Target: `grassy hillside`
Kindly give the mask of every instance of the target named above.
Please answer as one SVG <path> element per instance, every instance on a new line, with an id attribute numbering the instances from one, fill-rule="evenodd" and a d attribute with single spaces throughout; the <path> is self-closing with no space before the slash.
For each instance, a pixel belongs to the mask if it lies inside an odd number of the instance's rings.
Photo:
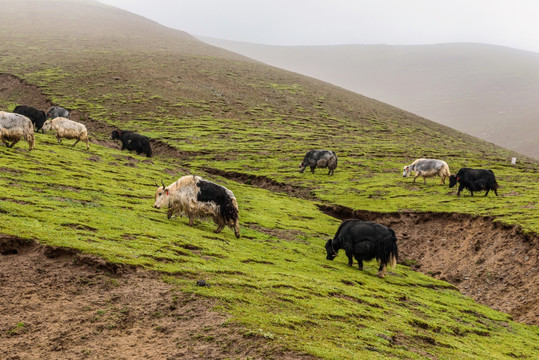
<path id="1" fill-rule="evenodd" d="M 539 94 L 539 54 L 530 52 L 490 45 L 461 43 L 452 44 L 413 46 L 359 45 L 315 46 L 273 46 L 230 41 L 201 37 L 207 43 L 236 52 L 271 65 L 317 78 L 402 108 L 448 126 L 535 158 L 539 159 L 537 122 L 535 115 L 539 109 L 536 100 Z"/>
<path id="2" fill-rule="evenodd" d="M 261 336 L 326 359 L 386 358 L 390 357 L 417 359 L 433 356 L 437 358 L 483 358 L 502 359 L 512 357 L 530 358 L 537 349 L 537 328 L 512 322 L 508 315 L 494 311 L 463 296 L 452 285 L 431 278 L 399 265 L 382 280 L 376 277 L 377 265 L 369 262 L 363 272 L 345 267 L 342 254 L 333 263 L 325 260 L 323 244 L 338 226 L 338 221 L 321 213 L 312 201 L 297 199 L 221 178 L 208 177 L 230 188 L 240 200 L 242 238 L 238 240 L 228 227 L 219 235 L 213 233 L 214 223 L 198 221 L 195 227 L 189 227 L 185 218 L 166 219 L 166 213 L 152 208 L 154 189 L 153 180 L 167 173 L 179 177 L 187 172 L 166 159 L 147 159 L 92 144 L 89 152 L 82 146 L 73 149 L 68 143 L 58 145 L 51 134 L 37 134 L 37 149 L 30 152 L 21 147 L 2 150 L 0 186 L 7 190 L 0 199 L 0 232 L 32 239 L 52 245 L 70 247 L 101 256 L 110 261 L 141 266 L 163 272 L 166 280 L 179 285 L 185 292 L 193 292 L 220 300 L 217 309 L 233 315 L 233 320 L 245 325 L 245 336 Z M 195 281 L 204 278 L 212 287 L 197 287 Z"/>
<path id="3" fill-rule="evenodd" d="M 57 146 L 51 134 L 37 134 L 36 150 L 29 152 L 22 142 L 13 149 L 0 148 L 0 208 L 0 231 L 49 244 L 71 247 L 101 256 L 110 261 L 138 265 L 164 272 L 166 280 L 179 285 L 183 290 L 219 299 L 218 310 L 234 315 L 232 320 L 245 325 L 246 336 L 261 336 L 326 359 L 383 358 L 531 358 L 538 350 L 538 329 L 513 322 L 508 315 L 491 310 L 460 294 L 453 285 L 423 275 L 400 265 L 383 280 L 376 278 L 376 265 L 370 262 L 363 273 L 345 266 L 342 254 L 332 263 L 325 260 L 323 244 L 337 229 L 339 222 L 319 211 L 317 203 L 337 204 L 356 209 L 387 212 L 401 210 L 468 213 L 493 216 L 508 224 L 516 224 L 531 234 L 537 233 L 538 164 L 524 161 L 512 168 L 508 163 L 513 153 L 386 105 L 318 81 L 278 70 L 200 43 L 188 35 L 90 1 L 0 1 L 0 9 L 6 18 L 0 26 L 0 70 L 36 86 L 51 102 L 75 110 L 90 127 L 93 141 L 106 142 L 108 134 L 94 123 L 137 130 L 170 147 L 174 157 L 163 154 L 150 160 L 93 143 L 89 151 L 63 143 Z M 152 208 L 156 180 L 168 183 L 187 173 L 201 174 L 230 188 L 239 200 L 242 238 L 237 241 L 228 227 L 220 235 L 213 234 L 214 224 L 200 220 L 192 229 L 184 218 L 167 220 L 164 212 Z M 453 191 L 431 179 L 426 186 L 401 177 L 402 166 L 421 156 L 443 157 L 454 171 L 463 166 L 492 167 L 503 187 L 499 197 L 456 198 Z M 339 166 L 332 178 L 319 169 L 315 175 L 297 173 L 297 167 L 307 149 L 332 147 L 339 156 Z M 276 192 L 253 186 L 251 181 L 238 182 L 208 173 L 254 175 L 276 185 Z M 10 110 L 29 94 L 4 88 L 0 92 L 0 109 Z M 68 14 L 66 22 L 42 29 L 31 25 L 61 9 Z M 205 279 L 212 287 L 196 287 L 197 279 Z M 14 19 L 21 11 L 29 15 L 23 19 Z"/>

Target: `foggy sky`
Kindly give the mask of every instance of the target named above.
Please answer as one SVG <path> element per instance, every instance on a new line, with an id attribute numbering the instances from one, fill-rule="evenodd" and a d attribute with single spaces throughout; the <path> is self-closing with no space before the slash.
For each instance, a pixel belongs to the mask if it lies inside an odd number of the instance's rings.
<path id="1" fill-rule="evenodd" d="M 539 1 L 535 0 L 98 0 L 103 3 L 118 7 L 146 17 L 166 26 L 197 35 L 237 41 L 274 45 L 326 45 L 349 44 L 382 44 L 397 45 L 430 44 L 454 42 L 474 42 L 506 46 L 530 51 L 539 52 Z"/>

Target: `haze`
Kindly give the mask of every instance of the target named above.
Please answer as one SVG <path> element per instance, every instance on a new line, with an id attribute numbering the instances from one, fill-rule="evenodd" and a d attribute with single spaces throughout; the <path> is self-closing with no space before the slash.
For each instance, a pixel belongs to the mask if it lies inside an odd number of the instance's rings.
<path id="1" fill-rule="evenodd" d="M 539 52 L 539 2 L 534 0 L 372 0 L 197 0 L 101 0 L 102 3 L 112 5 L 146 17 L 167 26 L 196 35 L 245 42 L 276 45 L 384 44 L 401 45 L 470 42 L 499 45 L 531 51 Z"/>

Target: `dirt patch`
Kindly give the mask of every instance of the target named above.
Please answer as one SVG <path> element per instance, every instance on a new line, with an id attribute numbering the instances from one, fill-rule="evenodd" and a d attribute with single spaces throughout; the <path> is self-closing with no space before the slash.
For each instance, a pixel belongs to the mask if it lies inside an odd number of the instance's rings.
<path id="1" fill-rule="evenodd" d="M 488 217 L 475 217 L 463 214 L 401 212 L 397 213 L 377 213 L 354 210 L 341 206 L 330 206 L 320 205 L 320 210 L 339 219 L 357 219 L 376 222 L 391 227 L 397 235 L 399 251 L 399 263 L 409 265 L 414 269 L 455 285 L 460 292 L 494 309 L 509 313 L 517 321 L 533 325 L 539 325 L 539 243 L 539 236 L 524 234 L 518 226 L 505 226 Z"/>
<path id="2" fill-rule="evenodd" d="M 281 183 L 267 177 L 250 174 L 247 174 L 210 168 L 203 168 L 202 170 L 210 174 L 219 176 L 245 184 L 254 186 L 274 192 L 281 192 L 293 197 L 312 200 L 317 200 L 317 198 L 310 189 L 298 186 L 295 186 L 288 184 Z"/>
<path id="3" fill-rule="evenodd" d="M 257 335 L 251 335 L 246 329 L 228 322 L 226 316 L 211 310 L 214 304 L 211 300 L 184 293 L 159 279 L 158 274 L 132 267 L 108 263 L 97 257 L 87 255 L 68 249 L 45 246 L 15 237 L 0 235 L 0 359 L 132 359 L 136 358 L 153 359 L 315 359 L 309 356 L 282 350 L 276 343 Z"/>

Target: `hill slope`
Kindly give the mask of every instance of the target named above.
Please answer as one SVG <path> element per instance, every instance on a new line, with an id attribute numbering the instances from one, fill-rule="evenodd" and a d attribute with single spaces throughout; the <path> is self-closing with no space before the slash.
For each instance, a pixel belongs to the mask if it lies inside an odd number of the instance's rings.
<path id="1" fill-rule="evenodd" d="M 0 198 L 0 233 L 98 255 L 115 264 L 126 264 L 158 271 L 165 280 L 185 293 L 197 294 L 190 302 L 212 297 L 217 312 L 227 314 L 242 336 L 300 351 L 326 359 L 381 358 L 492 358 L 531 357 L 537 350 L 537 328 L 516 323 L 509 315 L 494 311 L 459 293 L 453 285 L 398 265 L 383 281 L 375 277 L 376 265 L 370 262 L 363 273 L 346 267 L 341 257 L 331 264 L 324 259 L 323 242 L 334 233 L 340 221 L 325 213 L 358 209 L 396 227 L 404 265 L 421 264 L 425 259 L 409 250 L 430 237 L 432 246 L 443 241 L 436 226 L 428 236 L 421 230 L 427 214 L 467 213 L 470 219 L 481 214 L 492 218 L 494 231 L 507 230 L 515 234 L 500 246 L 517 247 L 529 258 L 508 257 L 505 261 L 527 271 L 521 279 L 536 290 L 537 210 L 533 201 L 539 193 L 536 162 L 521 162 L 514 168 L 507 163 L 513 153 L 403 111 L 316 80 L 272 68 L 204 44 L 186 34 L 159 27 L 154 23 L 91 1 L 0 1 L 0 10 L 7 16 L 0 28 L 0 108 L 8 110 L 22 102 L 44 109 L 52 103 L 72 108 L 73 117 L 89 126 L 93 142 L 90 151 L 55 142 L 51 134 L 37 134 L 37 150 L 28 152 L 22 143 L 12 149 L 0 148 L 0 186 L 7 191 Z M 152 208 L 155 181 L 171 182 L 185 173 L 197 173 L 228 186 L 239 200 L 242 238 L 236 241 L 229 229 L 213 235 L 214 224 L 202 220 L 189 228 L 183 218 L 167 220 L 164 212 Z M 419 156 L 445 156 L 453 169 L 464 165 L 492 167 L 504 187 L 498 198 L 456 198 L 454 191 L 431 180 L 426 186 L 401 179 L 402 165 Z M 108 334 L 135 331 L 125 314 L 131 311 L 114 305 L 115 295 L 83 311 L 94 311 L 95 317 L 80 317 L 97 323 L 86 349 L 54 347 L 65 333 L 53 333 L 49 351 L 60 351 L 67 357 L 100 356 L 98 345 Z M 42 345 L 31 340 L 47 331 L 32 319 L 24 300 L 33 293 L 22 293 L 21 306 L 2 319 L 0 343 L 17 343 L 20 350 L 33 343 L 42 352 Z M 461 243 L 480 257 L 471 267 L 482 268 L 473 281 L 502 283 L 508 268 L 481 248 L 490 249 L 490 234 L 466 233 L 466 220 L 461 220 Z M 148 159 L 121 152 L 108 139 L 110 128 L 132 128 L 150 136 L 158 157 Z M 297 173 L 297 164 L 310 147 L 332 147 L 339 155 L 339 166 L 334 175 Z M 145 330 L 131 345 L 168 334 L 161 319 L 167 318 L 180 329 L 189 316 L 173 309 L 157 308 L 154 326 Z M 537 314 L 537 301 L 520 286 L 519 295 L 508 311 L 533 323 L 526 313 Z M 217 337 L 214 328 L 194 332 L 191 339 L 212 343 L 223 350 L 214 358 L 232 357 L 225 339 Z M 61 11 L 69 20 L 46 31 L 32 25 Z M 162 296 L 173 307 L 178 302 L 165 289 Z M 415 217 L 408 225 L 390 215 Z M 6 248 L 2 256 L 18 256 L 18 249 Z M 198 279 L 205 279 L 212 287 L 196 287 Z M 104 286 L 114 287 L 116 281 L 104 279 Z M 281 352 L 269 352 L 269 357 L 280 358 Z M 469 284 L 463 275 L 459 286 Z M 255 351 L 244 356 L 262 356 Z M 14 20 L 22 12 L 29 16 Z M 356 210 L 354 216 L 368 216 Z"/>
<path id="2" fill-rule="evenodd" d="M 539 159 L 539 133 L 536 115 L 539 111 L 539 54 L 502 47 L 478 44 L 451 44 L 415 46 L 357 45 L 329 46 L 271 46 L 200 37 L 205 42 L 281 68 L 314 77 L 393 105 L 464 132 L 532 157 Z"/>

